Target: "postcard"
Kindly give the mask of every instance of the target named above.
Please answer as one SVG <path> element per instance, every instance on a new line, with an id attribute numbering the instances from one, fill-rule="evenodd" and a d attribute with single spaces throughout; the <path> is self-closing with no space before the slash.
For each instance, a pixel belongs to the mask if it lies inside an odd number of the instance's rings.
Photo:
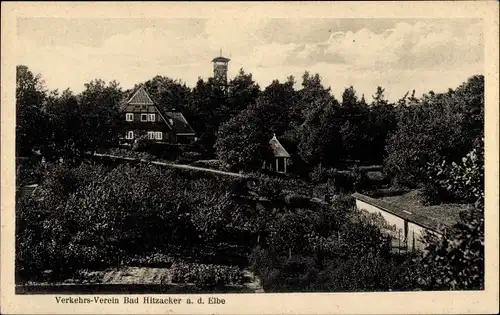
<path id="1" fill-rule="evenodd" d="M 498 2 L 162 2 L 14 2 L 2 3 L 1 312 L 7 314 L 446 314 L 498 313 L 498 122 L 499 46 Z"/>

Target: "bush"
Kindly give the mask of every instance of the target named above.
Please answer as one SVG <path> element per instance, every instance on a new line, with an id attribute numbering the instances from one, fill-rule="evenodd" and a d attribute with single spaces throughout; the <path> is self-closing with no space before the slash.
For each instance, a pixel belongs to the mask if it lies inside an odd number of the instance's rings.
<path id="1" fill-rule="evenodd" d="M 201 159 L 201 154 L 197 152 L 194 152 L 190 151 L 188 152 L 183 152 L 180 156 L 177 161 L 179 163 L 184 163 L 182 164 L 190 163 L 197 160 Z"/>
<path id="2" fill-rule="evenodd" d="M 222 161 L 218 160 L 198 160 L 191 163 L 194 166 L 196 166 L 208 168 L 218 170 L 226 171 L 225 165 Z"/>
<path id="3" fill-rule="evenodd" d="M 16 158 L 16 185 L 19 186 L 27 185 L 37 183 L 41 181 L 43 175 L 44 167 L 39 159 L 29 158 Z"/>
<path id="4" fill-rule="evenodd" d="M 145 254 L 137 255 L 124 259 L 124 265 L 147 267 L 166 268 L 170 268 L 174 261 L 174 258 L 168 255 L 160 253 L 149 254 L 149 255 Z"/>
<path id="5" fill-rule="evenodd" d="M 309 179 L 314 183 L 322 183 L 327 181 L 332 175 L 332 170 L 328 168 L 324 167 L 321 164 L 313 168 L 309 175 Z"/>
<path id="6" fill-rule="evenodd" d="M 202 264 L 193 263 L 175 262 L 172 266 L 171 270 L 172 282 L 175 283 L 194 283 L 200 287 L 206 287 L 230 285 L 241 285 L 243 282 L 243 275 L 239 268 L 233 266 Z"/>
<path id="7" fill-rule="evenodd" d="M 308 291 L 308 288 L 312 288 L 319 270 L 317 269 L 314 259 L 296 255 L 290 257 L 278 255 L 274 252 L 257 247 L 253 251 L 250 257 L 251 267 L 255 274 L 260 275 L 262 286 L 266 292 L 291 292 Z"/>
<path id="8" fill-rule="evenodd" d="M 302 196 L 295 193 L 289 193 L 291 194 L 287 194 L 284 198 L 285 203 L 291 208 L 309 208 L 311 202 L 309 197 Z"/>
<path id="9" fill-rule="evenodd" d="M 484 212 L 480 209 L 474 209 L 470 211 L 462 213 L 460 222 L 456 224 L 452 230 L 448 232 L 446 236 L 437 239 L 428 235 L 428 241 L 429 245 L 426 249 L 425 255 L 417 261 L 423 268 L 417 276 L 418 284 L 423 288 L 429 290 L 483 290 L 485 281 L 484 264 Z"/>
<path id="10" fill-rule="evenodd" d="M 428 177 L 425 182 L 424 189 L 425 194 L 429 203 L 452 202 L 467 202 L 465 203 L 483 202 L 484 196 L 484 139 L 481 138 L 475 145 L 473 149 L 463 157 L 460 164 L 453 162 L 448 164 L 444 159 L 440 164 L 434 163 L 429 163 L 427 170 Z"/>

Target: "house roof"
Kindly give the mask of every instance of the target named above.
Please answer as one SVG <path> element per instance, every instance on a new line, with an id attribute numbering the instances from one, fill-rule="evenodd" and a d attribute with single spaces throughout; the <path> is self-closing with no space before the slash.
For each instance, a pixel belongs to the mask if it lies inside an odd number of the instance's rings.
<path id="1" fill-rule="evenodd" d="M 286 150 L 281 144 L 276 137 L 275 133 L 272 138 L 269 142 L 272 152 L 275 157 L 284 157 L 289 158 L 290 156 L 288 152 Z"/>
<path id="2" fill-rule="evenodd" d="M 459 213 L 466 209 L 465 205 L 456 205 L 453 207 L 448 208 L 447 215 L 442 215 L 442 206 L 439 210 L 434 206 L 429 207 L 419 206 L 407 206 L 407 205 L 395 202 L 390 202 L 386 200 L 372 198 L 362 194 L 354 193 L 352 196 L 356 199 L 363 201 L 376 207 L 383 211 L 387 212 L 438 233 L 442 233 L 439 230 L 443 227 L 451 228 L 459 219 Z"/>
<path id="3" fill-rule="evenodd" d="M 167 123 L 171 125 L 173 131 L 177 134 L 190 134 L 194 135 L 195 133 L 194 131 L 185 118 L 181 112 L 174 109 L 174 110 L 170 111 L 166 111 L 165 114 L 168 118 L 172 119 L 172 124 L 169 122 Z"/>
<path id="4" fill-rule="evenodd" d="M 127 102 L 127 104 L 138 105 L 154 105 L 154 103 L 151 99 L 147 92 L 145 90 L 143 86 L 141 86 L 133 95 Z"/>

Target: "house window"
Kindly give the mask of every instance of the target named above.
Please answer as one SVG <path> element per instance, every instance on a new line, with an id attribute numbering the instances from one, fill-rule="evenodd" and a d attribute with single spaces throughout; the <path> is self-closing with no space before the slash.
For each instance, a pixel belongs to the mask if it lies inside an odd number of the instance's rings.
<path id="1" fill-rule="evenodd" d="M 148 131 L 148 139 L 154 139 L 155 135 L 155 132 L 150 131 L 149 133 Z"/>
<path id="2" fill-rule="evenodd" d="M 158 140 L 162 140 L 162 134 L 163 136 L 162 132 L 155 132 L 155 139 Z"/>
<path id="3" fill-rule="evenodd" d="M 128 131 L 125 138 L 131 140 L 129 139 L 133 139 L 134 137 L 134 132 L 132 131 Z"/>
<path id="4" fill-rule="evenodd" d="M 126 113 L 126 121 L 133 121 L 134 115 L 133 113 Z"/>
<path id="5" fill-rule="evenodd" d="M 148 114 L 148 120 L 154 122 L 155 120 L 155 114 Z"/>
<path id="6" fill-rule="evenodd" d="M 146 114 L 141 114 L 141 121 L 144 122 L 148 120 L 148 115 Z"/>

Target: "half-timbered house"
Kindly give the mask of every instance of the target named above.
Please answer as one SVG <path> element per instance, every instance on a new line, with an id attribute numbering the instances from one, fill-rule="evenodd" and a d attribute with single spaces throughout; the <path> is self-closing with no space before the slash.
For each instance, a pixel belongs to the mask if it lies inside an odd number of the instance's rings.
<path id="1" fill-rule="evenodd" d="M 173 109 L 169 111 L 164 110 L 154 102 L 142 86 L 140 86 L 130 99 L 123 104 L 122 109 L 123 118 L 126 123 L 125 132 L 122 139 L 125 143 L 132 143 L 142 137 L 154 142 L 174 144 L 189 144 L 196 141 L 196 134 L 180 111 Z"/>

